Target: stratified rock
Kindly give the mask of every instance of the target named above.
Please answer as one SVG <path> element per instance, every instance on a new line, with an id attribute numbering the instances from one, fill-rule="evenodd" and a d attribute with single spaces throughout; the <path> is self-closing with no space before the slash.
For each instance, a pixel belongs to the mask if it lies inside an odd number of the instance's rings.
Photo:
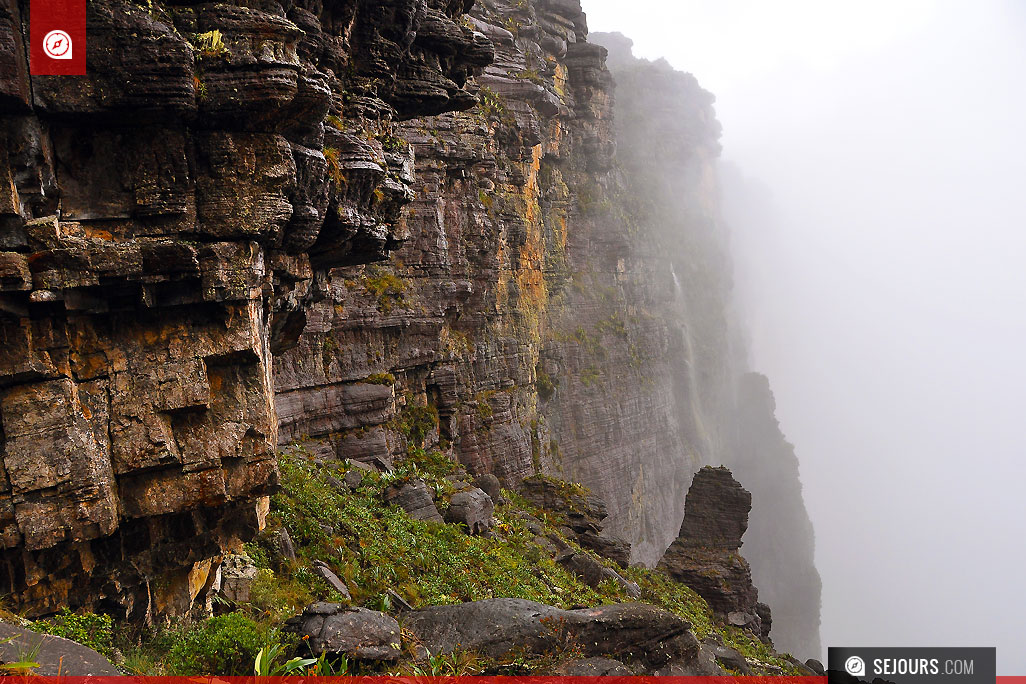
<path id="1" fill-rule="evenodd" d="M 607 508 L 602 499 L 586 490 L 582 491 L 579 487 L 545 476 L 533 476 L 522 481 L 517 491 L 527 500 L 534 505 L 564 516 L 568 523 L 570 535 L 582 546 L 592 550 L 626 568 L 630 561 L 630 546 L 627 542 L 606 536 L 603 532 L 603 522 L 607 515 Z"/>
<path id="2" fill-rule="evenodd" d="M 31 674 L 40 676 L 55 677 L 59 675 L 73 677 L 99 676 L 108 677 L 119 677 L 122 673 L 101 654 L 83 645 L 65 638 L 41 634 L 6 623 L 0 623 L 0 661 L 7 663 L 20 662 L 24 660 L 26 654 L 32 653 L 32 661 L 39 664 L 39 668 L 33 668 Z"/>
<path id="3" fill-rule="evenodd" d="M 468 81 L 494 54 L 489 40 L 464 24 L 469 3 L 444 0 L 390 0 L 387 7 L 348 0 L 326 5 L 158 0 L 146 6 L 120 0 L 90 0 L 85 6 L 87 75 L 78 77 L 29 76 L 25 56 L 28 19 L 16 2 L 0 2 L 0 360 L 0 581 L 12 607 L 41 615 L 65 606 L 98 607 L 140 621 L 186 611 L 211 579 L 211 561 L 252 538 L 261 530 L 278 477 L 275 460 L 279 436 L 339 434 L 362 419 L 387 422 L 396 414 L 391 386 L 335 382 L 340 362 L 322 346 L 315 372 L 330 388 L 303 393 L 306 370 L 274 372 L 273 357 L 296 347 L 303 330 L 318 324 L 313 304 L 333 267 L 381 261 L 405 239 L 401 210 L 413 198 L 413 150 L 392 140 L 396 121 L 470 107 L 477 101 Z M 326 441 L 331 457 L 368 454 L 387 465 L 397 444 L 371 436 L 363 445 Z"/>
<path id="4" fill-rule="evenodd" d="M 392 617 L 380 612 L 358 607 L 347 607 L 340 604 L 318 602 L 307 607 L 301 615 L 287 620 L 287 629 L 307 638 L 313 654 L 325 653 L 344 655 L 351 658 L 370 660 L 395 661 L 401 656 L 401 645 L 399 624 Z"/>
<path id="5" fill-rule="evenodd" d="M 500 657 L 514 651 L 531 654 L 549 654 L 568 641 L 577 645 L 584 656 L 611 656 L 647 670 L 658 668 L 673 662 L 688 663 L 698 655 L 699 645 L 687 622 L 675 615 L 654 606 L 638 603 L 617 604 L 568 611 L 521 599 L 502 598 L 445 606 L 437 606 L 416 610 L 404 617 L 404 627 L 412 632 L 421 648 L 434 654 L 454 652 L 457 648 L 471 650 L 490 657 Z"/>
<path id="6" fill-rule="evenodd" d="M 752 496 L 733 477 L 727 468 L 706 466 L 696 474 L 687 495 L 680 537 L 670 545 L 659 564 L 670 576 L 692 588 L 707 601 L 712 609 L 726 618 L 730 624 L 745 627 L 764 637 L 768 635 L 768 627 L 764 634 L 758 606 L 758 592 L 753 584 L 749 565 L 737 552 L 742 543 L 741 538 L 747 528 Z"/>
<path id="7" fill-rule="evenodd" d="M 230 554 L 224 558 L 220 569 L 221 577 L 221 592 L 228 600 L 238 603 L 248 602 L 253 584 L 258 576 L 258 570 L 249 557 L 241 554 Z"/>
<path id="8" fill-rule="evenodd" d="M 603 581 L 612 581 L 624 589 L 631 598 L 638 599 L 641 595 L 640 587 L 635 583 L 626 579 L 614 570 L 603 565 L 586 553 L 569 550 L 562 553 L 556 557 L 556 562 L 572 572 L 588 585 L 595 588 Z"/>
<path id="9" fill-rule="evenodd" d="M 494 522 L 493 516 L 494 508 L 492 500 L 485 492 L 477 488 L 471 488 L 456 493 L 452 497 L 445 518 L 446 522 L 460 524 L 466 527 L 470 534 L 487 534 L 491 528 Z"/>
<path id="10" fill-rule="evenodd" d="M 342 595 L 346 600 L 351 599 L 349 588 L 331 569 L 327 564 L 322 561 L 316 560 L 313 563 L 314 572 L 324 579 L 330 588 Z"/>
<path id="11" fill-rule="evenodd" d="M 435 505 L 431 492 L 424 481 L 420 480 L 413 481 L 390 485 L 384 492 L 385 501 L 399 506 L 415 519 L 436 522 L 444 522 Z"/>
<path id="12" fill-rule="evenodd" d="M 615 562 L 623 568 L 627 568 L 630 563 L 631 547 L 629 543 L 623 540 L 600 535 L 589 530 L 575 536 L 581 546 L 596 552 L 600 555 Z"/>

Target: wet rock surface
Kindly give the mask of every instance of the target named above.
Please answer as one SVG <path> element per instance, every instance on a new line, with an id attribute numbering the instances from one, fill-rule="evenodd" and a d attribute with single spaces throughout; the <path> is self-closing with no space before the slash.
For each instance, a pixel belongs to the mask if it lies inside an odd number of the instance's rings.
<path id="1" fill-rule="evenodd" d="M 101 654 L 85 646 L 65 638 L 41 634 L 6 623 L 0 623 L 0 663 L 11 663 L 24 662 L 26 654 L 33 654 L 32 661 L 38 663 L 39 667 L 32 669 L 32 675 L 54 677 L 59 675 L 71 677 L 113 677 L 121 676 L 121 672 Z"/>

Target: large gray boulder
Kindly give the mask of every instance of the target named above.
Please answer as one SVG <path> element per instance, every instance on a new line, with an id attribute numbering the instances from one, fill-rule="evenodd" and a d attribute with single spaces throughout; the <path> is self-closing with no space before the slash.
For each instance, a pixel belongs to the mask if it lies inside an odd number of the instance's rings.
<path id="1" fill-rule="evenodd" d="M 32 674 L 42 676 L 54 676 L 61 675 L 70 677 L 93 676 L 117 676 L 121 675 L 117 668 L 98 652 L 74 641 L 59 637 L 41 634 L 6 623 L 0 623 L 0 661 L 7 663 L 19 662 L 26 653 L 34 653 L 32 660 L 40 665 L 32 670 Z"/>
<path id="2" fill-rule="evenodd" d="M 286 624 L 287 629 L 309 638 L 309 646 L 315 654 L 327 653 L 345 655 L 352 658 L 371 660 L 396 661 L 401 655 L 401 643 L 399 623 L 393 618 L 380 612 L 358 607 L 348 607 L 338 603 L 317 602 L 307 607 L 301 615 L 289 619 Z"/>
<path id="3" fill-rule="evenodd" d="M 384 492 L 386 502 L 400 506 L 414 519 L 438 522 L 444 522 L 435 505 L 432 494 L 424 481 L 420 480 L 412 480 L 412 481 L 390 485 Z"/>
<path id="4" fill-rule="evenodd" d="M 548 655 L 572 642 L 584 657 L 603 656 L 628 661 L 649 671 L 673 663 L 689 663 L 698 655 L 699 643 L 691 631 L 689 623 L 678 616 L 657 607 L 640 603 L 613 604 L 578 610 L 565 610 L 523 599 L 499 598 L 446 606 L 435 606 L 413 611 L 404 617 L 404 627 L 412 633 L 422 648 L 434 654 L 450 653 L 457 649 L 474 651 L 489 657 L 500 657 L 514 651 Z"/>
<path id="5" fill-rule="evenodd" d="M 445 517 L 446 522 L 464 525 L 471 534 L 484 534 L 491 530 L 493 523 L 494 506 L 492 499 L 482 490 L 476 487 L 464 490 L 453 495 Z"/>

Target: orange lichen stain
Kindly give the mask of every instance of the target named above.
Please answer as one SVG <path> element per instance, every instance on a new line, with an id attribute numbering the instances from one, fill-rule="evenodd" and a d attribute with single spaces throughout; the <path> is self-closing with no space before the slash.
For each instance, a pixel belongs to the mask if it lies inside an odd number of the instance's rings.
<path id="1" fill-rule="evenodd" d="M 83 226 L 85 237 L 108 241 L 112 241 L 114 237 L 110 231 L 90 226 L 87 224 Z"/>
<path id="2" fill-rule="evenodd" d="M 208 381 L 210 388 L 212 392 L 218 392 L 222 389 L 223 385 L 223 376 L 216 374 L 208 374 Z"/>

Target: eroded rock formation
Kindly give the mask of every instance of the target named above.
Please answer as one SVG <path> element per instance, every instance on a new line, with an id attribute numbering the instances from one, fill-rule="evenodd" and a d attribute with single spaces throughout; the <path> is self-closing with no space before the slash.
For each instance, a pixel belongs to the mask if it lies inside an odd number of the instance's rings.
<path id="1" fill-rule="evenodd" d="M 736 481 L 728 469 L 705 466 L 696 474 L 687 494 L 684 517 L 678 538 L 670 545 L 658 565 L 676 579 L 692 588 L 707 601 L 712 609 L 733 624 L 746 627 L 765 637 L 769 634 L 769 608 L 758 602 L 758 591 L 752 582 L 751 570 L 747 562 L 739 553 L 743 536 L 748 527 L 748 517 L 752 504 L 752 495 Z"/>
<path id="2" fill-rule="evenodd" d="M 491 43 L 461 20 L 464 2 L 409 0 L 234 4 L 148 3 L 97 0 L 88 2 L 88 77 L 28 76 L 26 65 L 27 18 L 24 4 L 6 0 L 0 6 L 0 356 L 0 531 L 0 587 L 18 605 L 43 614 L 61 605 L 91 605 L 122 614 L 146 615 L 182 609 L 213 577 L 211 559 L 257 531 L 276 477 L 274 458 L 278 437 L 270 355 L 291 347 L 306 324 L 306 309 L 328 267 L 383 258 L 400 240 L 395 220 L 412 195 L 412 149 L 391 137 L 395 120 L 473 106 L 475 98 L 464 86 L 473 69 L 492 61 Z"/>
<path id="3" fill-rule="evenodd" d="M 26 72 L 24 3 L 0 0 L 0 442 L 4 468 L 0 486 L 0 589 L 35 614 L 77 604 L 135 617 L 182 611 L 215 580 L 220 556 L 257 532 L 276 481 L 274 449 L 294 440 L 321 459 L 347 458 L 385 469 L 414 449 L 440 450 L 478 477 L 490 474 L 509 487 L 540 471 L 582 481 L 608 503 L 600 528 L 578 530 L 580 542 L 620 562 L 655 562 L 674 537 L 690 475 L 726 450 L 736 351 L 728 320 L 729 270 L 712 179 L 719 135 L 710 95 L 677 74 L 627 92 L 628 112 L 658 111 L 655 139 L 627 137 L 613 128 L 613 84 L 603 48 L 590 42 L 579 0 L 369 0 L 227 3 L 89 1 L 89 77 L 29 77 Z"/>

